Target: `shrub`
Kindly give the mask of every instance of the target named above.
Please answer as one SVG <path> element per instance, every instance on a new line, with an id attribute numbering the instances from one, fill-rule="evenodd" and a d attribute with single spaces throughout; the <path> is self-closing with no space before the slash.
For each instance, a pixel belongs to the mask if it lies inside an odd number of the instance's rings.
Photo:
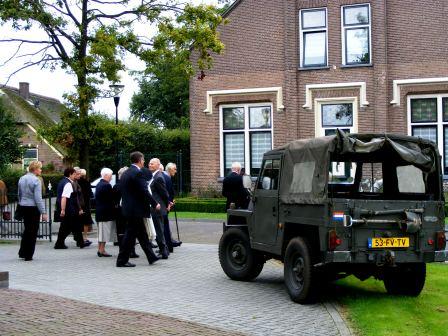
<path id="1" fill-rule="evenodd" d="M 176 211 L 200 212 L 211 213 L 225 213 L 225 208 L 226 200 L 223 198 L 218 199 L 218 198 L 207 199 L 205 198 L 199 198 L 190 197 L 186 198 L 176 198 Z"/>
<path id="2" fill-rule="evenodd" d="M 17 194 L 17 189 L 18 181 L 21 176 L 25 174 L 25 171 L 18 169 L 6 169 L 0 173 L 0 177 L 5 183 L 8 189 L 8 194 Z M 53 173 L 51 174 L 42 174 L 42 178 L 43 178 L 46 190 L 48 191 L 48 186 L 49 182 L 52 184 L 53 195 L 55 195 L 55 191 L 58 183 L 63 176 L 62 174 L 58 173 Z"/>

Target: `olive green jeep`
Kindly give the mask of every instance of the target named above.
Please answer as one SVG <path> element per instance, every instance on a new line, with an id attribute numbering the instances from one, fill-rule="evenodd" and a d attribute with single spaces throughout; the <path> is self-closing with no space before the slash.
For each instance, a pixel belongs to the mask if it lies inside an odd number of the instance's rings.
<path id="1" fill-rule="evenodd" d="M 335 135 L 304 140 L 298 140 L 264 154 L 261 170 L 252 194 L 252 202 L 247 210 L 229 209 L 219 247 L 220 263 L 225 273 L 233 280 L 251 280 L 258 276 L 267 260 L 272 258 L 284 262 L 284 281 L 291 299 L 301 304 L 314 301 L 323 283 L 353 274 L 363 281 L 371 276 L 383 280 L 389 294 L 417 296 L 423 290 L 426 274 L 426 262 L 443 262 L 447 259 L 444 217 L 444 197 L 442 183 L 441 158 L 434 143 L 421 138 L 387 134 L 346 134 L 338 130 Z"/>

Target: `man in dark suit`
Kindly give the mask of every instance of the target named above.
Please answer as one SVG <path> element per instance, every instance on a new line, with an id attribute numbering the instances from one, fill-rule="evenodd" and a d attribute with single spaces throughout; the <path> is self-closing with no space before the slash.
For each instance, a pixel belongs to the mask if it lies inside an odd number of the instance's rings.
<path id="1" fill-rule="evenodd" d="M 165 238 L 164 231 L 163 216 L 166 215 L 169 207 L 169 196 L 168 192 L 166 188 L 165 181 L 163 174 L 160 170 L 160 160 L 157 158 L 152 158 L 150 161 L 148 166 L 153 175 L 153 177 L 150 183 L 151 192 L 153 197 L 160 205 L 160 209 L 151 208 L 151 214 L 156 232 L 156 241 L 159 248 L 161 259 L 168 259 L 169 252 L 167 244 Z"/>
<path id="2" fill-rule="evenodd" d="M 243 178 L 240 174 L 241 168 L 241 164 L 238 162 L 232 162 L 232 171 L 229 175 L 224 178 L 223 183 L 222 195 L 227 198 L 226 205 L 226 210 L 230 208 L 230 204 L 233 203 L 237 209 L 247 208 L 249 198 L 249 194 L 246 188 L 244 188 L 243 182 Z"/>
<path id="3" fill-rule="evenodd" d="M 127 225 L 121 248 L 116 263 L 117 267 L 133 267 L 136 265 L 129 262 L 129 257 L 135 243 L 135 238 L 139 240 L 140 245 L 147 257 L 149 264 L 151 264 L 158 260 L 150 245 L 143 218 L 150 218 L 150 205 L 156 209 L 160 209 L 160 205 L 156 202 L 149 192 L 146 181 L 143 176 L 140 170 L 144 165 L 144 155 L 140 152 L 133 152 L 130 156 L 132 165 L 124 172 L 121 178 L 122 206 L 122 214 L 127 220 Z"/>
<path id="4" fill-rule="evenodd" d="M 174 200 L 175 193 L 173 184 L 172 179 L 177 172 L 177 167 L 175 163 L 169 162 L 166 167 L 164 172 L 162 176 L 164 177 L 166 186 L 169 196 L 169 200 L 171 208 L 169 211 L 173 209 L 175 201 Z M 182 241 L 178 241 L 172 238 L 172 236 L 168 217 L 168 213 L 167 215 L 163 217 L 164 223 L 164 228 L 165 238 L 169 251 L 169 252 L 173 252 L 174 248 L 182 245 Z"/>

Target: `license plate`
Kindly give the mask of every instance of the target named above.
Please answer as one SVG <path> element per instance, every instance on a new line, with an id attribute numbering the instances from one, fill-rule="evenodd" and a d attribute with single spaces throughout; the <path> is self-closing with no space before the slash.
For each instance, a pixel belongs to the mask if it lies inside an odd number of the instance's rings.
<path id="1" fill-rule="evenodd" d="M 405 247 L 409 247 L 409 238 L 407 237 L 403 237 L 401 238 L 368 238 L 368 247 L 371 248 L 387 248 L 400 247 L 398 248 Z"/>

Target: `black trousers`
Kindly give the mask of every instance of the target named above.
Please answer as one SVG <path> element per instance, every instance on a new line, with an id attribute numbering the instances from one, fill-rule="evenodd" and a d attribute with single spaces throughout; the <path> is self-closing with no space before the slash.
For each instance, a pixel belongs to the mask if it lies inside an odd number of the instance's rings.
<path id="1" fill-rule="evenodd" d="M 173 250 L 172 237 L 172 235 L 169 223 L 168 215 L 164 215 L 163 217 L 164 231 L 164 235 L 166 244 L 170 252 L 174 251 Z"/>
<path id="2" fill-rule="evenodd" d="M 19 257 L 24 258 L 32 258 L 35 250 L 36 241 L 39 227 L 40 217 L 40 212 L 36 206 L 22 206 L 23 211 L 24 225 L 24 231 L 22 235 L 22 238 L 19 251 Z"/>
<path id="3" fill-rule="evenodd" d="M 137 217 L 127 217 L 127 225 L 125 230 L 125 234 L 123 239 L 117 260 L 117 265 L 121 265 L 126 264 L 129 260 L 130 253 L 135 249 L 135 242 L 137 238 L 145 254 L 147 258 L 149 263 L 151 263 L 158 259 L 151 247 L 149 242 L 148 235 L 144 223 L 143 218 Z"/>
<path id="4" fill-rule="evenodd" d="M 72 232 L 74 239 L 79 247 L 84 247 L 84 240 L 82 234 L 82 227 L 79 223 L 78 216 L 67 216 L 67 215 L 61 219 L 61 223 L 58 234 L 57 240 L 54 247 L 60 247 L 65 245 L 65 240 L 68 236 Z"/>
<path id="5" fill-rule="evenodd" d="M 154 225 L 156 233 L 156 241 L 159 248 L 160 253 L 164 256 L 168 256 L 169 252 L 164 233 L 164 225 L 163 218 L 160 212 L 156 210 L 152 211 L 151 212 L 151 217 L 153 220 Z"/>

